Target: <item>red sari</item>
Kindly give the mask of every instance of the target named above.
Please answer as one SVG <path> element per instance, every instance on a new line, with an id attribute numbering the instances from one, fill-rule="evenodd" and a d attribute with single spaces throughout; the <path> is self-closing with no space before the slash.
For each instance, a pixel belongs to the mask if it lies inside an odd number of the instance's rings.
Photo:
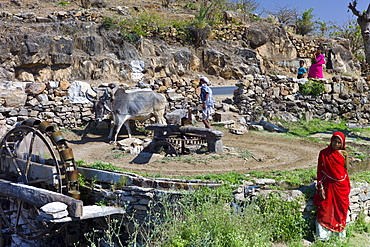
<path id="1" fill-rule="evenodd" d="M 318 187 L 324 186 L 323 187 L 327 199 L 323 200 L 319 194 L 318 190 L 314 196 L 314 203 L 317 207 L 317 213 L 316 215 L 318 223 L 327 229 L 333 232 L 339 232 L 343 231 L 346 225 L 346 222 L 349 205 L 350 182 L 345 164 L 345 159 L 339 150 L 333 149 L 330 143 L 330 146 L 320 151 L 318 160 L 317 175 Z M 331 139 L 333 142 L 334 137 L 339 137 L 342 141 L 341 150 L 345 150 L 345 137 L 343 133 L 339 132 L 335 132 Z"/>

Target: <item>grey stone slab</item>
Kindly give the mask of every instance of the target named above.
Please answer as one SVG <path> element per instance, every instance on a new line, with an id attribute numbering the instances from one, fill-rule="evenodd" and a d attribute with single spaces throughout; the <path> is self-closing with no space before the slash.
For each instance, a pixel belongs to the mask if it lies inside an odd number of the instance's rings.
<path id="1" fill-rule="evenodd" d="M 74 221 L 82 220 L 101 217 L 117 214 L 125 214 L 125 210 L 120 207 L 106 206 L 88 205 L 90 206 L 84 206 L 83 209 L 84 214 L 80 217 L 65 217 L 61 219 L 46 219 L 39 216 L 37 219 L 58 223 L 64 223 Z"/>

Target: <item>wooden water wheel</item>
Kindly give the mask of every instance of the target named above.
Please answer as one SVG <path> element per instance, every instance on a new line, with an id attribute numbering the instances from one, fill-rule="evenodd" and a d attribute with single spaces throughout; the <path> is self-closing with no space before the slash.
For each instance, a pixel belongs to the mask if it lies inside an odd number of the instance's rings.
<path id="1" fill-rule="evenodd" d="M 9 131 L 2 139 L 0 149 L 0 178 L 11 182 L 29 185 L 69 195 L 79 195 L 78 186 L 78 172 L 75 163 L 72 151 L 68 146 L 65 139 L 60 131 L 55 131 L 53 125 L 46 121 L 42 122 L 35 119 L 28 119 Z M 37 207 L 30 202 L 25 198 L 2 196 L 0 190 L 0 212 L 2 219 L 1 230 L 5 230 L 4 226 L 7 226 L 8 231 L 22 238 L 30 240 L 39 238 L 53 231 L 55 232 L 54 223 L 41 220 L 38 217 L 40 213 Z"/>

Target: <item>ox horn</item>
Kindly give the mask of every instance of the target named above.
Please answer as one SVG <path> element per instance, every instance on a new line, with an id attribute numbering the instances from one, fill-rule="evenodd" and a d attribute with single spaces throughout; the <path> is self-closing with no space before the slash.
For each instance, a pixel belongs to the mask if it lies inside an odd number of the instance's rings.
<path id="1" fill-rule="evenodd" d="M 102 101 L 106 101 L 106 100 L 110 99 L 110 96 L 107 90 L 105 90 L 101 99 Z"/>
<path id="2" fill-rule="evenodd" d="M 89 94 L 88 93 L 86 90 L 85 95 L 86 97 L 89 101 L 94 102 L 95 102 L 95 99 Z"/>
<path id="3" fill-rule="evenodd" d="M 96 93 L 97 93 L 97 89 L 96 89 L 91 86 L 90 86 L 92 90 Z"/>

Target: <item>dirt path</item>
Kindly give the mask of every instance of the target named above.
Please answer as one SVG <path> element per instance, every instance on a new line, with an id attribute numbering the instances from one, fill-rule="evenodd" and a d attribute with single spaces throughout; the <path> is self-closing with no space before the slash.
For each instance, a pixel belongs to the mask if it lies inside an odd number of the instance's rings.
<path id="1" fill-rule="evenodd" d="M 170 175 L 190 175 L 211 173 L 223 173 L 231 171 L 235 171 L 243 173 L 252 170 L 291 170 L 297 168 L 306 168 L 316 166 L 316 162 L 318 153 L 325 145 L 285 137 L 281 134 L 262 132 L 249 132 L 243 135 L 235 135 L 224 131 L 225 135 L 223 138 L 223 143 L 225 147 L 225 152 L 221 154 L 198 154 L 184 155 L 179 157 L 163 159 L 163 156 L 155 155 L 148 157 L 148 162 L 142 164 L 132 163 L 133 160 L 137 160 L 136 156 L 128 154 L 123 156 L 122 151 L 114 150 L 114 146 L 110 145 L 105 137 L 97 135 L 89 134 L 82 138 L 72 132 L 68 132 L 65 134 L 73 151 L 76 160 L 83 160 L 88 163 L 93 163 L 97 161 L 101 161 L 105 163 L 110 163 L 129 171 L 144 172 L 153 174 Z M 121 139 L 126 136 L 120 136 Z"/>

